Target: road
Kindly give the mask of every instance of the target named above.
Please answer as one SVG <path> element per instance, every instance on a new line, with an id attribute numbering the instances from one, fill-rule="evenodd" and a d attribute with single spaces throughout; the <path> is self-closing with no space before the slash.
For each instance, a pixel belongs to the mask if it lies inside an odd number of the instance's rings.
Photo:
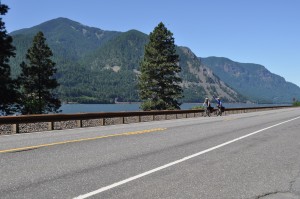
<path id="1" fill-rule="evenodd" d="M 104 198 L 123 199 L 160 198 L 247 199 L 300 199 L 300 108 L 289 108 L 285 109 L 214 117 L 192 118 L 98 127 L 5 136 L 0 136 L 0 199 L 27 198 Z"/>

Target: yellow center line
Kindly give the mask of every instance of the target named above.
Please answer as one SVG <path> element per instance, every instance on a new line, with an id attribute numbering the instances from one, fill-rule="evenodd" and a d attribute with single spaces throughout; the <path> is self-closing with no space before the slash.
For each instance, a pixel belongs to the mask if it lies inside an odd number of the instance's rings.
<path id="1" fill-rule="evenodd" d="M 113 137 L 122 136 L 135 135 L 148 133 L 158 131 L 162 131 L 167 129 L 165 128 L 154 128 L 156 129 L 151 129 L 138 131 L 122 133 L 118 134 L 113 134 L 101 136 L 89 138 L 84 138 L 75 140 L 71 140 L 67 141 L 59 142 L 44 144 L 34 146 L 30 146 L 18 148 L 8 149 L 4 150 L 0 150 L 0 153 L 4 153 L 21 151 L 35 149 L 43 147 L 47 147 L 56 145 L 60 145 L 70 143 L 74 143 L 78 142 L 94 140 L 106 138 Z"/>

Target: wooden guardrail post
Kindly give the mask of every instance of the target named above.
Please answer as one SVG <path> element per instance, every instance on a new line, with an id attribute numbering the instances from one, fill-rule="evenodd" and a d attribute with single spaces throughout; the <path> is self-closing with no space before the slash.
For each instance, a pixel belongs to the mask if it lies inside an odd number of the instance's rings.
<path id="1" fill-rule="evenodd" d="M 54 130 L 54 122 L 48 122 L 48 129 L 49 131 Z"/>
<path id="2" fill-rule="evenodd" d="M 83 127 L 83 123 L 82 120 L 76 120 L 77 128 L 82 128 Z"/>
<path id="3" fill-rule="evenodd" d="M 100 119 L 100 124 L 101 126 L 105 126 L 105 118 L 101 118 L 103 119 Z"/>
<path id="4" fill-rule="evenodd" d="M 19 124 L 18 123 L 16 124 L 12 124 L 11 129 L 12 127 L 11 132 L 12 130 L 12 134 L 18 134 L 19 132 Z"/>

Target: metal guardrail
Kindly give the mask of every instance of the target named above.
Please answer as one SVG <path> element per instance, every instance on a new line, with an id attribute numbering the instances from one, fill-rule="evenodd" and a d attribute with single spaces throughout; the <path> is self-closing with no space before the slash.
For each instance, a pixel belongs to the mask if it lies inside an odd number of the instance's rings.
<path id="1" fill-rule="evenodd" d="M 11 124 L 12 126 L 11 133 L 19 133 L 19 124 L 38 123 L 44 122 L 48 123 L 47 130 L 54 130 L 54 122 L 71 121 L 76 121 L 76 127 L 80 128 L 83 127 L 83 121 L 88 120 L 96 119 L 100 119 L 100 126 L 106 125 L 106 119 L 111 118 L 121 118 L 121 124 L 125 123 L 125 118 L 134 117 L 138 117 L 137 122 L 141 122 L 143 116 L 151 116 L 154 118 L 150 122 L 155 120 L 154 116 L 165 116 L 165 119 L 168 119 L 167 115 L 175 115 L 174 119 L 191 117 L 202 116 L 204 115 L 204 109 L 197 109 L 193 110 L 177 110 L 155 111 L 146 111 L 124 112 L 113 112 L 89 113 L 67 114 L 52 114 L 32 115 L 10 116 L 0 116 L 0 125 L 4 125 Z M 241 108 L 230 108 L 225 110 L 226 114 L 230 114 L 250 112 L 275 109 L 282 108 L 286 108 L 291 106 L 275 106 L 271 107 L 263 107 Z M 179 114 L 182 117 L 178 117 Z M 216 111 L 216 109 L 213 110 Z"/>

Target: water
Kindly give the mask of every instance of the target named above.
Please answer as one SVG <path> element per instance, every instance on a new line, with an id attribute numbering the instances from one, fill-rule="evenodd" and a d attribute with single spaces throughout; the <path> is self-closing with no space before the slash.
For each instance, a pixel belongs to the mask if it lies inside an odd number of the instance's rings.
<path id="1" fill-rule="evenodd" d="M 140 103 L 135 103 L 131 104 L 63 104 L 61 107 L 62 113 L 82 113 L 101 112 L 113 112 L 134 111 L 141 111 L 139 107 L 140 107 Z M 227 108 L 241 108 L 256 107 L 273 106 L 277 106 L 288 105 L 286 104 L 275 104 L 277 105 L 271 104 L 249 104 L 237 103 L 233 104 L 227 103 L 223 103 L 224 107 Z M 202 103 L 185 103 L 181 105 L 181 109 L 183 110 L 187 110 L 191 109 L 196 106 L 202 106 Z M 215 104 L 211 104 L 214 106 L 215 108 Z"/>

